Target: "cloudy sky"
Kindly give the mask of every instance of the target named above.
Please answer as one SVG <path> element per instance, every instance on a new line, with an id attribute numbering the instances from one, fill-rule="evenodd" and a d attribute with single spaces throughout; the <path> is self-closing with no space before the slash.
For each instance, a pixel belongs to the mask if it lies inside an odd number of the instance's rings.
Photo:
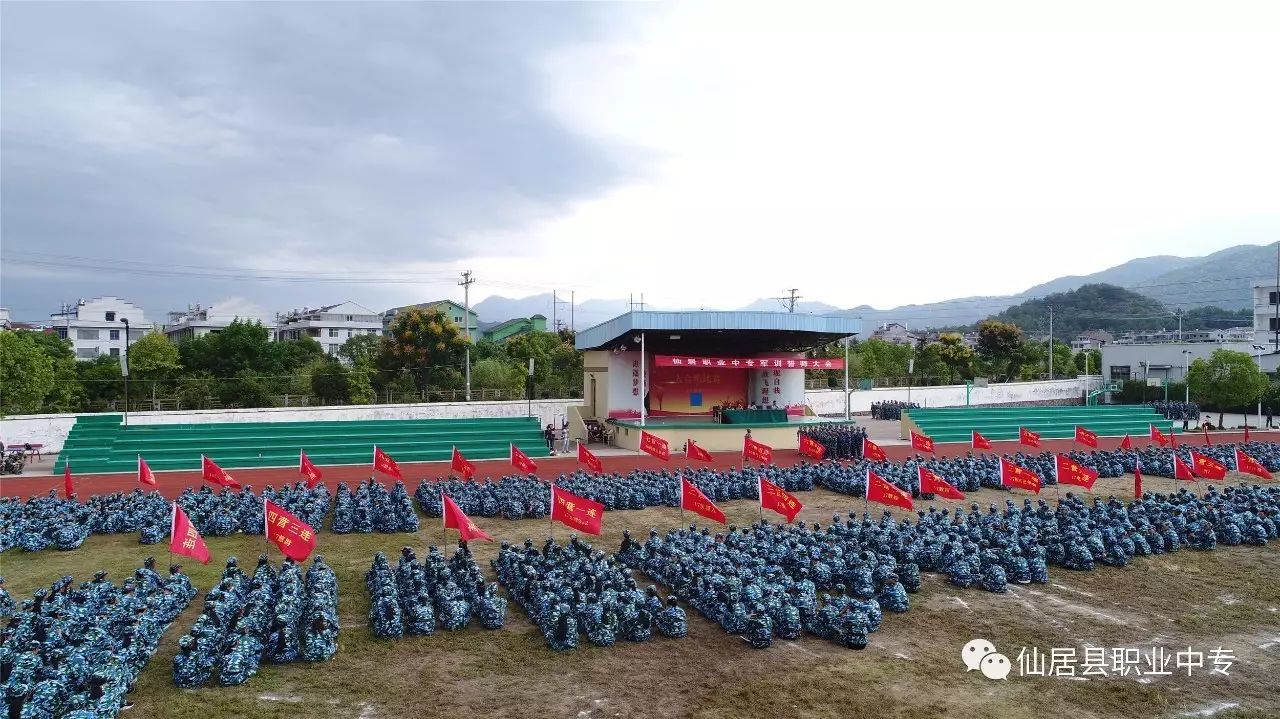
<path id="1" fill-rule="evenodd" d="M 153 318 L 196 301 L 230 313 L 257 315 L 351 299 L 374 309 L 460 294 L 457 272 L 475 270 L 472 299 L 574 290 L 578 299 L 625 297 L 633 291 L 662 306 L 734 307 L 799 286 L 806 297 L 844 307 L 932 301 L 965 295 L 1010 293 L 1063 274 L 1082 274 L 1151 254 L 1201 255 L 1236 244 L 1280 239 L 1280 93 L 1280 4 L 1272 2 L 1110 2 L 1019 2 L 559 4 L 2 3 L 0 71 L 0 301 L 19 319 L 38 320 L 75 298 L 114 293 L 141 304 Z"/>

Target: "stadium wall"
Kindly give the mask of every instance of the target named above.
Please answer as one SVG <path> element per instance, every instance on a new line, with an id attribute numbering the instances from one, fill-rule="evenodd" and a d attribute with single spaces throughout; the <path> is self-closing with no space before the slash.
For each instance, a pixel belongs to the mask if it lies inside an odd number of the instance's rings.
<path id="1" fill-rule="evenodd" d="M 986 387 L 973 387 L 969 389 L 969 405 L 999 405 L 1033 403 L 1058 404 L 1082 400 L 1086 386 L 1086 378 L 1060 380 L 991 384 Z M 966 385 L 912 387 L 909 400 L 925 407 L 965 406 L 966 401 Z M 851 413 L 869 413 L 872 403 L 888 401 L 908 401 L 908 390 L 904 387 L 852 391 L 850 399 Z M 844 415 L 843 389 L 830 390 L 811 390 L 806 393 L 806 401 L 816 414 L 831 417 Z"/>

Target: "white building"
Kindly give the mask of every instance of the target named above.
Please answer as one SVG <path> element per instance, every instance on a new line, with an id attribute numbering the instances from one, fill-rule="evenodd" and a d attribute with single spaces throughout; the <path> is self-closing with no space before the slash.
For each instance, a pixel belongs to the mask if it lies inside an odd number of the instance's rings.
<path id="1" fill-rule="evenodd" d="M 361 335 L 380 335 L 383 327 L 381 315 L 356 303 L 348 302 L 311 309 L 294 310 L 284 315 L 278 315 L 274 336 L 277 341 L 286 341 L 309 337 L 321 343 L 327 354 L 336 356 L 339 348 L 350 338 Z"/>
<path id="2" fill-rule="evenodd" d="M 1248 342 L 1200 342 L 1115 343 L 1102 345 L 1102 375 L 1104 380 L 1120 382 L 1127 380 L 1165 380 L 1178 383 L 1184 379 L 1186 370 L 1190 363 L 1197 359 L 1208 359 L 1215 350 L 1224 349 L 1245 353 L 1256 357 L 1261 353 L 1260 366 L 1265 371 L 1275 371 L 1275 361 L 1277 356 L 1272 354 L 1269 346 L 1259 350 L 1256 345 Z"/>
<path id="3" fill-rule="evenodd" d="M 1280 289 L 1275 285 L 1254 285 L 1253 290 L 1254 324 L 1255 341 L 1261 344 L 1268 344 L 1273 349 L 1280 349 L 1280 319 L 1278 319 L 1277 310 L 1280 305 Z"/>
<path id="4" fill-rule="evenodd" d="M 129 324 L 129 342 L 136 341 L 154 329 L 140 307 L 114 296 L 106 296 L 88 300 L 81 299 L 74 305 L 65 305 L 60 312 L 51 315 L 51 326 L 58 336 L 71 341 L 77 360 L 91 360 L 103 355 L 118 356 L 125 352 L 125 319 Z"/>
<path id="5" fill-rule="evenodd" d="M 884 323 L 877 329 L 872 332 L 870 339 L 880 340 L 894 344 L 901 345 L 909 345 L 914 346 L 920 338 L 920 335 L 911 332 L 903 325 L 899 323 Z"/>
<path id="6" fill-rule="evenodd" d="M 233 317 L 219 316 L 215 314 L 212 307 L 204 307 L 197 304 L 189 307 L 184 311 L 172 311 L 168 313 L 168 321 L 163 330 L 167 337 L 175 343 L 219 332 L 232 322 Z"/>
<path id="7" fill-rule="evenodd" d="M 11 322 L 10 321 L 10 309 L 5 307 L 0 307 L 0 329 L 10 329 Z"/>

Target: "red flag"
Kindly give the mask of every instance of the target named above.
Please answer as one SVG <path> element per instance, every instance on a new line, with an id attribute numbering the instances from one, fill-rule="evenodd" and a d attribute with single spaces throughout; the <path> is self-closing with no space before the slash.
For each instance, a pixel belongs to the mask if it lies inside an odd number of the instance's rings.
<path id="1" fill-rule="evenodd" d="M 474 539 L 481 539 L 492 542 L 493 538 L 478 527 L 457 505 L 453 500 L 442 492 L 443 512 L 443 528 L 448 529 L 455 529 L 459 531 L 460 539 L 465 542 Z"/>
<path id="2" fill-rule="evenodd" d="M 584 444 L 578 442 L 578 462 L 585 465 L 594 472 L 599 473 L 603 472 L 602 464 L 598 457 L 588 450 Z"/>
<path id="3" fill-rule="evenodd" d="M 1174 469 L 1174 480 L 1180 480 L 1195 481 L 1195 475 L 1190 466 L 1181 460 L 1175 452 L 1173 459 Z"/>
<path id="4" fill-rule="evenodd" d="M 1095 449 L 1099 448 L 1098 437 L 1096 433 L 1077 425 L 1075 428 L 1075 442 L 1082 444 Z"/>
<path id="5" fill-rule="evenodd" d="M 1031 431 L 1024 427 L 1019 427 L 1019 441 L 1020 445 L 1036 448 L 1040 448 L 1040 434 Z"/>
<path id="6" fill-rule="evenodd" d="M 209 564 L 210 556 L 207 546 L 198 531 L 192 524 L 186 514 L 174 501 L 171 519 L 171 537 L 169 553 L 192 557 L 203 564 Z"/>
<path id="7" fill-rule="evenodd" d="M 642 430 L 639 444 L 640 450 L 664 461 L 669 461 L 670 455 L 668 441 L 662 438 Z"/>
<path id="8" fill-rule="evenodd" d="M 784 516 L 789 524 L 804 506 L 795 497 L 778 486 L 761 477 L 758 480 L 758 488 L 760 504 L 763 509 L 768 509 Z"/>
<path id="9" fill-rule="evenodd" d="M 1135 463 L 1134 479 L 1135 485 L 1134 483 L 1135 498 L 1140 499 L 1143 493 L 1142 484 L 1142 478 L 1140 464 L 1140 459 Z"/>
<path id="10" fill-rule="evenodd" d="M 1210 437 L 1208 428 L 1207 424 L 1202 427 L 1206 446 L 1212 446 L 1212 442 Z"/>
<path id="11" fill-rule="evenodd" d="M 825 446 L 807 435 L 801 434 L 799 440 L 799 450 L 802 454 L 819 461 L 823 459 L 826 451 Z"/>
<path id="12" fill-rule="evenodd" d="M 153 487 L 157 486 L 155 475 L 143 459 L 139 454 L 138 459 L 138 481 L 143 484 Z"/>
<path id="13" fill-rule="evenodd" d="M 456 447 L 452 447 L 451 462 L 451 471 L 459 474 L 464 478 L 468 479 L 474 476 L 476 469 L 475 465 L 466 459 Z"/>
<path id="14" fill-rule="evenodd" d="M 536 463 L 512 443 L 510 446 L 511 451 L 510 460 L 512 465 L 518 470 L 526 474 L 533 474 L 537 472 L 537 467 Z"/>
<path id="15" fill-rule="evenodd" d="M 74 487 L 73 487 L 71 470 L 69 461 L 67 461 L 64 466 L 64 497 L 67 499 L 71 499 L 74 495 Z"/>
<path id="16" fill-rule="evenodd" d="M 375 445 L 374 448 L 374 454 L 373 467 L 375 472 L 381 472 L 399 480 L 404 480 L 396 462 L 390 456 Z"/>
<path id="17" fill-rule="evenodd" d="M 1167 436 L 1162 433 L 1154 424 L 1150 424 L 1150 439 L 1156 442 L 1162 446 L 1169 444 L 1169 440 Z"/>
<path id="18" fill-rule="evenodd" d="M 910 494 L 883 479 L 868 468 L 867 473 L 866 497 L 868 501 L 909 510 L 914 509 Z"/>
<path id="19" fill-rule="evenodd" d="M 704 517 L 723 524 L 727 523 L 724 513 L 692 483 L 682 477 L 682 491 L 681 508 L 695 513 Z"/>
<path id="20" fill-rule="evenodd" d="M 1177 449 L 1176 433 L 1171 425 L 1170 431 L 1168 436 L 1171 448 Z"/>
<path id="21" fill-rule="evenodd" d="M 551 520 L 560 522 L 573 529 L 598 536 L 601 532 L 602 518 L 604 511 L 604 506 L 594 501 L 576 496 L 557 487 L 553 483 L 552 488 L 552 509 Z"/>
<path id="22" fill-rule="evenodd" d="M 870 461 L 888 461 L 887 456 L 882 448 L 868 439 L 864 438 L 863 443 L 863 459 Z"/>
<path id="23" fill-rule="evenodd" d="M 1273 479 L 1272 475 L 1262 463 L 1245 454 L 1237 448 L 1235 451 L 1235 459 L 1238 472 L 1246 473 L 1266 479 Z"/>
<path id="24" fill-rule="evenodd" d="M 911 447 L 915 450 L 931 453 L 935 451 L 934 443 L 932 439 L 925 435 L 911 431 Z"/>
<path id="25" fill-rule="evenodd" d="M 707 451 L 699 446 L 690 438 L 686 443 L 686 458 L 688 459 L 709 462 L 713 461 L 712 455 Z"/>
<path id="26" fill-rule="evenodd" d="M 227 487 L 234 489 L 240 489 L 241 485 L 236 481 L 212 460 L 202 454 L 202 476 L 204 480 L 216 485 Z"/>
<path id="27" fill-rule="evenodd" d="M 749 437 L 744 438 L 744 447 L 743 452 L 744 460 L 755 460 L 764 463 L 771 463 L 771 447 L 762 443 L 756 441 Z"/>
<path id="28" fill-rule="evenodd" d="M 965 494 L 938 475 L 923 466 L 918 466 L 918 474 L 919 490 L 921 494 L 933 494 L 940 498 L 955 500 L 965 500 Z"/>
<path id="29" fill-rule="evenodd" d="M 1244 442 L 1250 442 L 1250 434 L 1248 425 L 1246 424 L 1244 428 Z"/>
<path id="30" fill-rule="evenodd" d="M 322 476 L 321 470 L 300 450 L 300 473 L 307 478 L 306 485 L 308 489 L 314 488 L 321 480 Z"/>
<path id="31" fill-rule="evenodd" d="M 1000 464 L 1001 484 L 1006 487 L 1023 489 L 1039 493 L 1041 488 L 1041 478 L 1035 473 L 1031 471 L 1002 458 Z"/>
<path id="32" fill-rule="evenodd" d="M 1055 476 L 1058 484 L 1068 484 L 1091 489 L 1098 478 L 1098 472 L 1085 466 L 1062 454 L 1057 454 L 1055 465 Z"/>
<path id="33" fill-rule="evenodd" d="M 1123 439 L 1119 446 L 1120 449 L 1125 450 L 1132 450 L 1133 446 L 1131 438 L 1127 433 Z"/>
<path id="34" fill-rule="evenodd" d="M 983 449 L 988 450 L 992 449 L 992 445 L 990 441 L 977 431 L 972 431 L 971 444 L 971 449 Z"/>
<path id="35" fill-rule="evenodd" d="M 274 543 L 287 556 L 297 562 L 304 562 L 315 546 L 316 540 L 314 529 L 283 508 L 264 498 L 264 532 L 268 540 Z"/>
<path id="36" fill-rule="evenodd" d="M 1224 480 L 1227 470 L 1227 466 L 1208 456 L 1191 450 L 1190 455 L 1192 460 L 1194 473 L 1202 478 L 1213 480 Z"/>

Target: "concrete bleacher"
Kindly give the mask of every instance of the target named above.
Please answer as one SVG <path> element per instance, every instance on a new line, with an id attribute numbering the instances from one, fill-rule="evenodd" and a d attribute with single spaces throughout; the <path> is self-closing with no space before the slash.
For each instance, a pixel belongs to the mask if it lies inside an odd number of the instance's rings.
<path id="1" fill-rule="evenodd" d="M 448 461 L 455 446 L 470 459 L 507 458 L 511 442 L 531 456 L 546 456 L 548 452 L 536 417 L 504 418 L 282 422 L 204 423 L 123 426 L 121 415 L 95 415 L 78 417 L 53 468 L 59 474 L 68 460 L 76 474 L 135 471 L 140 454 L 155 471 L 200 469 L 200 455 L 206 455 L 225 468 L 297 466 L 301 449 L 317 465 L 370 464 L 375 443 L 399 462 Z"/>
<path id="2" fill-rule="evenodd" d="M 1128 434 L 1137 437 L 1148 436 L 1150 424 L 1154 424 L 1164 432 L 1181 430 L 1147 405 L 1112 405 L 1078 406 L 958 407 L 905 410 L 902 417 L 902 438 L 907 438 L 910 431 L 917 431 L 929 436 L 936 442 L 969 442 L 974 429 L 992 441 L 1018 440 L 1020 426 L 1038 433 L 1045 439 L 1073 438 L 1076 425 L 1082 426 L 1101 436 L 1121 436 Z"/>

